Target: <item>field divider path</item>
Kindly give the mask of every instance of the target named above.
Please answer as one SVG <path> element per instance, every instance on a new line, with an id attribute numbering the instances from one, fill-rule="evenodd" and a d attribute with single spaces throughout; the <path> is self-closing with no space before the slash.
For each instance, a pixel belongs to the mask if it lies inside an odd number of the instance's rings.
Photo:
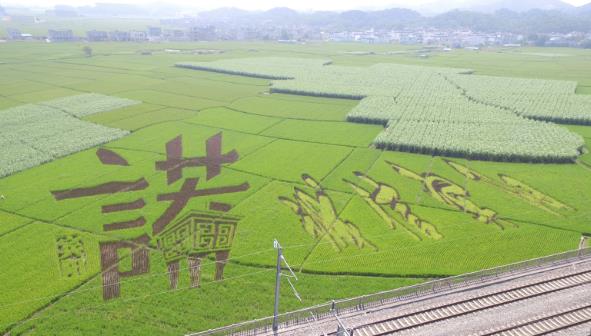
<path id="1" fill-rule="evenodd" d="M 109 123 L 110 123 L 128 120 L 129 119 L 136 118 L 141 115 L 145 116 L 145 115 L 158 112 L 167 109 L 168 107 L 161 106 L 157 106 L 153 109 L 151 109 L 144 112 L 142 112 L 136 115 L 127 116 L 120 118 L 109 119 Z M 155 123 L 148 125 L 142 127 L 148 127 L 159 123 Z M 103 125 L 103 123 L 92 121 L 95 123 Z M 172 121 L 172 122 L 177 120 L 167 120 L 167 122 Z M 131 130 L 129 131 L 133 133 L 136 130 Z M 149 104 L 152 105 L 154 104 Z"/>
<path id="2" fill-rule="evenodd" d="M 160 91 L 153 88 L 145 87 L 147 88 L 139 88 L 129 89 L 118 91 L 111 94 L 113 95 L 117 95 L 125 93 L 141 91 L 150 91 L 156 93 L 162 93 L 182 97 L 192 99 L 196 99 L 207 100 L 213 102 L 221 104 L 219 105 L 214 105 L 199 109 L 198 108 L 194 109 L 179 106 L 169 105 L 147 101 L 141 101 L 148 104 L 153 105 L 168 107 L 196 112 L 208 108 L 217 108 L 224 107 L 228 104 L 230 104 L 234 101 L 229 101 L 229 102 L 212 99 L 195 96 L 179 93 L 173 93 L 165 91 Z"/>
<path id="3" fill-rule="evenodd" d="M 354 335 L 359 336 L 369 336 L 388 335 L 406 330 L 417 328 L 430 324 L 488 309 L 494 308 L 520 301 L 580 286 L 591 282 L 591 270 L 579 272 L 533 283 L 493 293 L 475 297 L 447 304 L 432 307 L 419 311 L 402 315 L 372 323 L 360 326 L 354 328 Z"/>
<path id="4" fill-rule="evenodd" d="M 503 216 L 498 219 L 521 223 L 524 224 L 532 225 L 549 229 L 553 230 L 557 230 L 567 232 L 577 233 L 581 233 L 581 231 L 576 229 L 570 229 L 565 227 L 561 227 L 553 226 L 549 224 L 535 222 L 521 219 L 512 217 Z M 589 214 L 585 213 L 580 215 L 581 217 L 586 216 Z M 573 219 L 572 217 L 569 219 Z"/>
<path id="5" fill-rule="evenodd" d="M 193 116 L 186 117 L 175 119 L 168 119 L 163 121 L 159 121 L 143 125 L 141 127 L 130 129 L 119 128 L 127 131 L 130 133 L 128 136 L 140 130 L 154 126 L 157 126 L 162 124 L 178 122 L 182 122 L 186 119 L 193 117 Z M 145 114 L 158 113 L 162 112 L 163 110 L 170 109 L 180 109 L 175 107 L 156 105 L 160 107 L 160 108 L 145 113 Z M 139 115 L 127 117 L 117 120 L 114 122 L 120 122 L 125 121 L 129 119 L 133 119 L 138 117 Z M 186 110 L 189 112 L 197 113 L 200 111 L 196 111 Z M 113 126 L 107 126 L 117 128 L 119 127 Z"/>
<path id="6" fill-rule="evenodd" d="M 242 160 L 250 156 L 255 154 L 269 146 L 278 141 L 280 139 L 274 139 L 270 141 L 269 142 L 262 145 L 250 152 L 243 155 L 241 155 L 240 160 Z M 225 168 L 231 169 L 230 165 Z M 266 177 L 269 179 L 274 180 L 270 177 Z"/>
<path id="7" fill-rule="evenodd" d="M 356 150 L 354 149 L 355 148 L 351 149 L 347 155 L 341 160 L 326 174 L 321 178 L 320 182 L 321 184 L 333 173 L 349 159 L 354 152 Z"/>
<path id="8" fill-rule="evenodd" d="M 359 148 L 366 148 L 368 147 L 349 145 L 339 144 L 320 142 L 307 140 L 295 139 L 280 137 L 266 135 L 262 135 L 257 133 L 252 133 L 231 129 L 221 127 L 217 126 L 206 125 L 188 121 L 179 120 L 179 122 L 191 125 L 218 129 L 237 133 L 256 136 L 273 139 L 280 140 L 295 142 L 307 143 L 312 144 L 332 146 L 336 146 L 348 148 L 352 149 Z"/>
<path id="9" fill-rule="evenodd" d="M 10 232 L 14 232 L 21 228 L 30 224 L 38 223 L 45 225 L 50 225 L 64 229 L 75 231 L 82 233 L 90 234 L 97 237 L 101 237 L 107 239 L 127 239 L 127 237 L 110 234 L 103 232 L 98 232 L 80 227 L 72 226 L 60 223 L 56 220 L 50 221 L 37 218 L 29 216 L 25 214 L 20 213 L 7 210 L 0 210 L 1 211 L 13 215 L 22 217 L 31 221 L 11 231 Z M 148 248 L 159 252 L 161 251 L 149 245 L 144 245 Z M 4 234 L 8 234 L 8 231 Z M 0 237 L 4 235 L 3 233 Z"/>
<path id="10" fill-rule="evenodd" d="M 264 114 L 251 112 L 242 110 L 235 108 L 230 105 L 231 106 L 222 106 L 227 109 L 232 111 L 249 115 L 262 116 L 264 117 L 275 118 L 294 120 L 304 121 L 325 122 L 330 122 L 339 123 L 350 124 L 350 122 L 346 120 L 323 119 L 300 118 L 295 117 L 281 116 L 281 117 Z M 244 98 L 239 98 L 238 100 L 242 99 L 246 99 Z M 208 107 L 208 109 L 210 108 L 214 108 L 212 107 Z M 245 97 L 248 98 L 253 98 L 251 97 Z"/>
<path id="11" fill-rule="evenodd" d="M 29 218 L 27 218 L 28 220 L 28 222 L 26 222 L 12 229 L 2 233 L 0 233 L 0 238 L 20 230 L 30 225 L 36 221 Z M 14 215 L 10 213 L 0 209 L 0 212 L 5 212 L 3 213 L 7 214 Z"/>
<path id="12" fill-rule="evenodd" d="M 23 69 L 11 67 L 7 67 L 8 70 L 11 70 L 17 72 L 25 72 L 30 74 L 39 75 L 47 75 L 47 73 L 39 71 L 37 71 L 29 69 Z M 95 78 L 84 77 L 78 76 L 73 76 L 69 74 L 67 75 L 61 75 L 66 78 L 73 79 L 89 81 L 94 81 L 97 79 Z M 43 82 L 44 81 L 37 80 L 36 82 L 52 86 L 54 86 L 58 87 L 56 84 Z M 36 81 L 29 78 L 25 78 L 25 80 L 32 81 Z M 28 93 L 35 92 L 37 91 L 32 91 Z M 42 63 L 47 63 L 45 62 L 39 62 Z M 36 64 L 39 65 L 41 64 Z M 43 65 L 46 66 L 48 65 Z"/>
<path id="13" fill-rule="evenodd" d="M 280 124 L 285 122 L 286 120 L 282 118 L 278 118 L 279 120 L 277 121 L 265 128 L 256 133 L 256 135 L 260 136 L 264 136 L 263 133 L 271 129 Z"/>
<path id="14" fill-rule="evenodd" d="M 279 94 L 281 93 L 274 94 L 270 93 L 266 96 L 270 99 L 288 102 L 299 102 L 298 97 L 303 99 L 308 98 L 316 98 L 314 97 L 306 96 L 302 95 L 290 94 Z M 330 105 L 332 106 L 337 105 L 342 106 L 346 106 L 347 104 L 337 101 L 347 101 L 349 100 L 357 103 L 358 104 L 360 100 L 354 99 L 337 98 L 319 97 L 321 98 L 315 97 L 321 99 L 332 99 L 332 102 L 320 102 L 322 101 L 306 102 L 310 104 L 325 105 Z M 277 97 L 277 94 L 291 97 L 295 98 Z M 255 97 L 261 97 L 260 95 L 258 96 L 252 96 Z"/>
<path id="15" fill-rule="evenodd" d="M 66 65 L 72 65 L 91 68 L 98 68 L 104 72 L 107 72 L 115 74 L 132 75 L 143 77 L 151 79 L 156 79 L 163 80 L 167 79 L 190 78 L 188 77 L 179 76 L 177 77 L 160 77 L 168 75 L 167 73 L 158 71 L 152 71 L 152 73 L 156 73 L 161 76 L 155 76 L 147 75 L 145 71 L 141 70 L 134 70 L 109 66 L 101 65 L 78 63 L 74 62 L 56 61 L 55 63 Z M 198 79 L 203 80 L 225 83 L 240 85 L 244 85 L 262 87 L 268 87 L 268 85 L 248 83 L 248 84 L 243 83 L 239 82 L 230 81 L 208 77 L 201 77 Z M 110 71 L 104 71 L 104 69 L 112 70 Z M 100 56 L 106 56 L 105 54 Z M 116 70 L 122 70 L 120 71 L 114 71 Z"/>

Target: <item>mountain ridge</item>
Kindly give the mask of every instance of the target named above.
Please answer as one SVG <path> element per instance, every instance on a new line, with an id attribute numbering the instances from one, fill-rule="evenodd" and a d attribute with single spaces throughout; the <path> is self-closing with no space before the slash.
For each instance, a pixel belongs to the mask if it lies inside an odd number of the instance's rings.
<path id="1" fill-rule="evenodd" d="M 591 5 L 575 11 L 571 10 L 558 10 L 530 9 L 526 11 L 514 11 L 507 9 L 500 9 L 490 13 L 457 9 L 433 16 L 426 16 L 417 11 L 403 8 L 392 8 L 372 11 L 352 10 L 340 12 L 299 12 L 282 7 L 263 11 L 247 11 L 232 9 L 220 9 L 198 13 L 197 20 L 201 24 L 210 24 L 223 23 L 237 26 L 242 25 L 250 25 L 254 22 L 269 24 L 281 27 L 294 26 L 308 26 L 325 29 L 330 31 L 345 30 L 382 29 L 426 28 L 449 29 L 468 29 L 485 32 L 511 32 L 523 34 L 550 33 L 566 33 L 574 31 L 585 32 L 591 32 Z"/>

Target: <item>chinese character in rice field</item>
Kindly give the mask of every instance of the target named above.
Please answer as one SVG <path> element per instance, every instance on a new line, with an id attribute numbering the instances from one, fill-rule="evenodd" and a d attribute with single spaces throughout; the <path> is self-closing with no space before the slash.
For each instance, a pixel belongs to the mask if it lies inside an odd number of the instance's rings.
<path id="1" fill-rule="evenodd" d="M 86 250 L 82 238 L 79 234 L 74 233 L 72 234 L 66 234 L 56 237 L 56 249 L 59 262 L 60 272 L 64 277 L 71 277 L 84 274 L 86 270 L 87 256 Z"/>
<path id="2" fill-rule="evenodd" d="M 363 173 L 359 172 L 353 173 L 365 184 L 370 186 L 369 190 L 353 182 L 345 180 L 366 202 L 393 230 L 400 226 L 415 239 L 420 240 L 427 238 L 438 240 L 443 237 L 434 225 L 422 219 L 412 212 L 411 206 L 401 201 L 399 192 L 395 188 L 384 183 L 377 182 Z"/>
<path id="3" fill-rule="evenodd" d="M 249 189 L 249 183 L 213 188 L 198 188 L 200 178 L 186 178 L 178 191 L 156 195 L 156 202 L 168 202 L 168 207 L 152 224 L 152 238 L 147 233 L 133 239 L 100 243 L 101 265 L 103 284 L 103 296 L 105 300 L 120 296 L 120 278 L 149 273 L 149 241 L 155 236 L 168 264 L 171 288 L 176 288 L 178 280 L 179 260 L 186 256 L 189 260 L 191 281 L 193 287 L 199 286 L 200 259 L 211 253 L 216 253 L 216 280 L 223 279 L 223 270 L 228 258 L 238 219 L 224 215 L 233 207 L 229 204 L 209 201 L 209 211 L 201 212 L 193 211 L 191 218 L 183 218 L 178 222 L 173 222 L 185 208 L 191 199 L 245 191 Z M 201 167 L 206 167 L 206 181 L 221 175 L 221 165 L 238 161 L 239 156 L 235 150 L 222 154 L 222 134 L 218 133 L 206 140 L 206 156 L 200 157 L 184 158 L 181 135 L 166 143 L 166 160 L 155 163 L 156 170 L 165 171 L 167 176 L 167 186 L 183 178 L 183 169 Z M 52 191 L 54 198 L 59 201 L 76 198 L 120 194 L 131 192 L 144 191 L 150 187 L 150 183 L 143 176 L 135 180 L 110 182 L 94 186 L 56 191 Z M 102 205 L 101 210 L 103 214 L 135 211 L 144 208 L 147 204 L 146 198 L 138 198 L 126 202 Z M 144 216 L 135 217 L 131 215 L 129 220 L 103 224 L 103 231 L 108 232 L 144 227 L 148 223 Z M 100 148 L 96 154 L 103 165 L 129 166 L 128 161 L 114 151 Z M 123 272 L 119 270 L 120 250 L 130 250 L 132 263 L 131 270 Z"/>
<path id="4" fill-rule="evenodd" d="M 309 175 L 303 174 L 302 179 L 306 185 L 315 190 L 313 195 L 297 187 L 294 187 L 293 199 L 285 197 L 279 197 L 279 200 L 290 208 L 294 213 L 300 217 L 301 224 L 306 232 L 319 241 L 326 238 L 334 248 L 336 250 L 340 252 L 349 246 L 354 246 L 360 249 L 367 247 L 377 250 L 377 248 L 369 241 L 364 238 L 357 226 L 349 221 L 341 219 L 331 199 L 317 181 Z"/>
<path id="5" fill-rule="evenodd" d="M 544 193 L 534 188 L 523 182 L 504 174 L 498 174 L 500 182 L 487 177 L 466 166 L 460 164 L 450 160 L 444 160 L 448 165 L 468 179 L 478 182 L 483 182 L 501 189 L 510 194 L 527 202 L 532 205 L 550 213 L 560 216 L 560 214 L 556 211 L 575 211 L 575 209 Z"/>
<path id="6" fill-rule="evenodd" d="M 234 150 L 225 154 L 221 154 L 221 145 L 222 135 L 220 133 L 206 140 L 206 156 L 182 159 L 182 138 L 179 136 L 166 144 L 166 149 L 167 161 L 156 162 L 156 169 L 166 171 L 168 184 L 171 184 L 182 178 L 184 168 L 202 166 L 206 167 L 207 181 L 219 175 L 221 171 L 221 165 L 225 163 L 231 163 L 238 160 L 238 153 Z M 172 193 L 159 195 L 157 201 L 169 201 L 172 203 L 165 212 L 152 226 L 154 235 L 160 233 L 182 210 L 191 198 L 245 191 L 249 188 L 249 183 L 244 183 L 240 185 L 198 190 L 197 186 L 199 182 L 199 178 L 189 178 L 184 181 L 180 191 Z M 212 210 L 220 210 L 219 204 L 213 202 Z M 222 209 L 226 205 L 221 205 Z"/>
<path id="7" fill-rule="evenodd" d="M 201 260 L 211 253 L 215 253 L 216 263 L 215 280 L 221 280 L 223 276 L 223 271 L 229 255 L 239 218 L 220 214 L 197 211 L 193 211 L 165 229 L 157 238 L 158 249 L 163 252 L 164 258 L 167 263 L 170 283 L 170 288 L 177 288 L 179 271 L 179 261 L 186 257 L 189 267 L 191 287 L 200 287 L 200 274 Z"/>
<path id="8" fill-rule="evenodd" d="M 470 199 L 470 194 L 466 189 L 449 180 L 434 174 L 428 173 L 416 173 L 399 165 L 387 161 L 394 171 L 402 176 L 413 179 L 422 183 L 424 187 L 424 191 L 428 193 L 437 200 L 443 203 L 456 208 L 469 214 L 475 219 L 486 224 L 494 224 L 503 229 L 507 226 L 516 226 L 516 225 L 500 218 L 496 212 L 490 209 L 480 207 Z"/>

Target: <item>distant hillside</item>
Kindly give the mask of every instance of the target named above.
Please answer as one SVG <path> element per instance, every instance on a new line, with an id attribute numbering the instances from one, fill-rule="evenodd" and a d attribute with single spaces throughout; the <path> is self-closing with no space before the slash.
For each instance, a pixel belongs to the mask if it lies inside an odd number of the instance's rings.
<path id="1" fill-rule="evenodd" d="M 431 26 L 443 29 L 450 29 L 469 28 L 476 31 L 493 32 L 499 31 L 521 33 L 566 33 L 574 31 L 591 32 L 591 14 L 584 15 L 574 14 L 553 10 L 540 10 L 538 9 L 520 13 L 504 9 L 505 10 L 499 10 L 492 14 L 470 11 L 465 11 L 457 10 L 436 16 L 429 20 Z"/>
<path id="2" fill-rule="evenodd" d="M 552 10 L 569 11 L 576 7 L 559 0 L 521 0 L 517 1 L 513 0 L 500 0 L 486 4 L 478 4 L 479 2 L 473 6 L 468 7 L 469 10 L 490 13 L 503 9 L 507 9 L 516 12 L 525 12 L 533 9 L 548 10 Z"/>
<path id="3" fill-rule="evenodd" d="M 591 5 L 573 12 L 574 6 L 569 11 L 533 9 L 524 11 L 504 9 L 500 9 L 490 13 L 466 10 L 455 10 L 431 17 L 422 16 L 419 12 L 407 9 L 396 8 L 376 11 L 368 11 L 354 10 L 342 12 L 322 12 L 302 13 L 286 8 L 277 8 L 266 11 L 247 11 L 229 8 L 219 9 L 200 13 L 196 21 L 202 24 L 220 24 L 240 26 L 245 25 L 251 26 L 255 23 L 259 25 L 284 27 L 296 25 L 303 25 L 330 30 L 398 29 L 424 27 L 431 27 L 443 29 L 467 29 L 486 32 L 545 33 L 559 32 L 564 33 L 574 31 L 591 32 Z M 534 4 L 534 0 L 526 0 L 514 6 L 522 9 L 526 9 Z M 555 0 L 540 0 L 541 5 L 558 6 L 562 2 Z M 504 0 L 498 3 L 511 3 Z"/>
<path id="4" fill-rule="evenodd" d="M 417 11 L 403 8 L 394 8 L 371 11 L 353 10 L 341 12 L 332 11 L 300 12 L 284 7 L 275 8 L 265 11 L 250 11 L 233 8 L 222 8 L 198 13 L 192 12 L 184 17 L 182 25 L 194 25 L 201 26 L 210 25 L 232 29 L 251 29 L 255 30 L 292 29 L 296 27 L 328 32 L 370 30 L 394 30 L 427 28 L 448 29 L 465 29 L 483 32 L 507 32 L 525 34 L 538 34 L 580 32 L 591 32 L 591 4 L 579 7 L 575 7 L 558 0 L 461 0 L 451 0 L 445 6 L 480 4 L 472 9 L 457 9 L 433 16 L 426 16 Z M 144 18 L 178 18 L 183 9 L 175 6 L 155 5 L 145 6 L 105 3 L 98 3 L 92 6 L 71 7 L 67 6 L 55 6 L 53 13 L 57 16 Z M 18 14 L 17 9 L 10 8 L 10 12 L 14 15 Z M 5 11 L 0 5 L 0 16 Z"/>
<path id="5" fill-rule="evenodd" d="M 83 6 L 78 8 L 79 14 L 85 16 L 112 17 L 147 17 L 151 14 L 143 7 L 130 4 L 108 3 L 102 3 L 98 2 L 91 6 Z"/>
<path id="6" fill-rule="evenodd" d="M 579 13 L 586 14 L 591 14 L 591 3 L 588 4 L 580 7 L 578 7 L 578 9 Z"/>
<path id="7" fill-rule="evenodd" d="M 422 19 L 422 17 L 418 12 L 407 9 L 396 8 L 392 9 L 389 9 L 378 11 L 363 12 L 359 11 L 355 11 L 345 12 L 341 14 L 341 18 L 353 25 L 358 24 L 365 24 L 372 23 L 378 26 L 384 26 L 415 22 Z"/>
<path id="8" fill-rule="evenodd" d="M 428 16 L 433 16 L 455 10 L 464 10 L 485 13 L 493 13 L 499 10 L 506 9 L 516 12 L 525 12 L 534 9 L 548 10 L 575 11 L 577 8 L 561 0 L 451 0 L 441 1 L 431 0 L 431 3 L 416 6 L 415 9 Z"/>
<path id="9" fill-rule="evenodd" d="M 336 29 L 358 29 L 381 28 L 401 28 L 407 25 L 413 25 L 421 22 L 425 19 L 418 12 L 407 9 L 401 9 L 397 8 L 377 11 L 366 11 L 354 10 L 342 12 L 320 11 L 321 12 L 302 13 L 286 8 L 275 8 L 265 11 L 249 11 L 233 8 L 223 8 L 199 13 L 197 21 L 203 24 L 212 24 L 221 23 L 238 26 L 241 25 L 253 25 L 253 23 L 264 25 L 289 26 L 290 25 L 306 25 L 318 27 L 326 27 Z"/>

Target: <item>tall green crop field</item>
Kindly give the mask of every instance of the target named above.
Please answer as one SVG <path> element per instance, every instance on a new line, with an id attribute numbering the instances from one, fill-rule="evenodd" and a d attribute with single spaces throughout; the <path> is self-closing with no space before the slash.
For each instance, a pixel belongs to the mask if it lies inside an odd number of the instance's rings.
<path id="1" fill-rule="evenodd" d="M 85 57 L 80 43 L 48 44 L 32 43 L 0 44 L 0 220 L 0 333 L 13 335 L 179 335 L 272 315 L 276 255 L 272 240 L 277 239 L 299 280 L 294 283 L 303 300 L 297 301 L 286 282 L 281 289 L 281 312 L 338 299 L 381 291 L 575 249 L 582 234 L 591 233 L 591 176 L 589 96 L 591 52 L 582 50 L 560 50 L 569 57 L 547 57 L 548 50 L 533 49 L 436 52 L 428 59 L 413 58 L 413 50 L 395 45 L 238 43 L 93 43 L 94 57 Z M 169 53 L 165 49 L 212 49 L 224 51 L 218 54 Z"/>

